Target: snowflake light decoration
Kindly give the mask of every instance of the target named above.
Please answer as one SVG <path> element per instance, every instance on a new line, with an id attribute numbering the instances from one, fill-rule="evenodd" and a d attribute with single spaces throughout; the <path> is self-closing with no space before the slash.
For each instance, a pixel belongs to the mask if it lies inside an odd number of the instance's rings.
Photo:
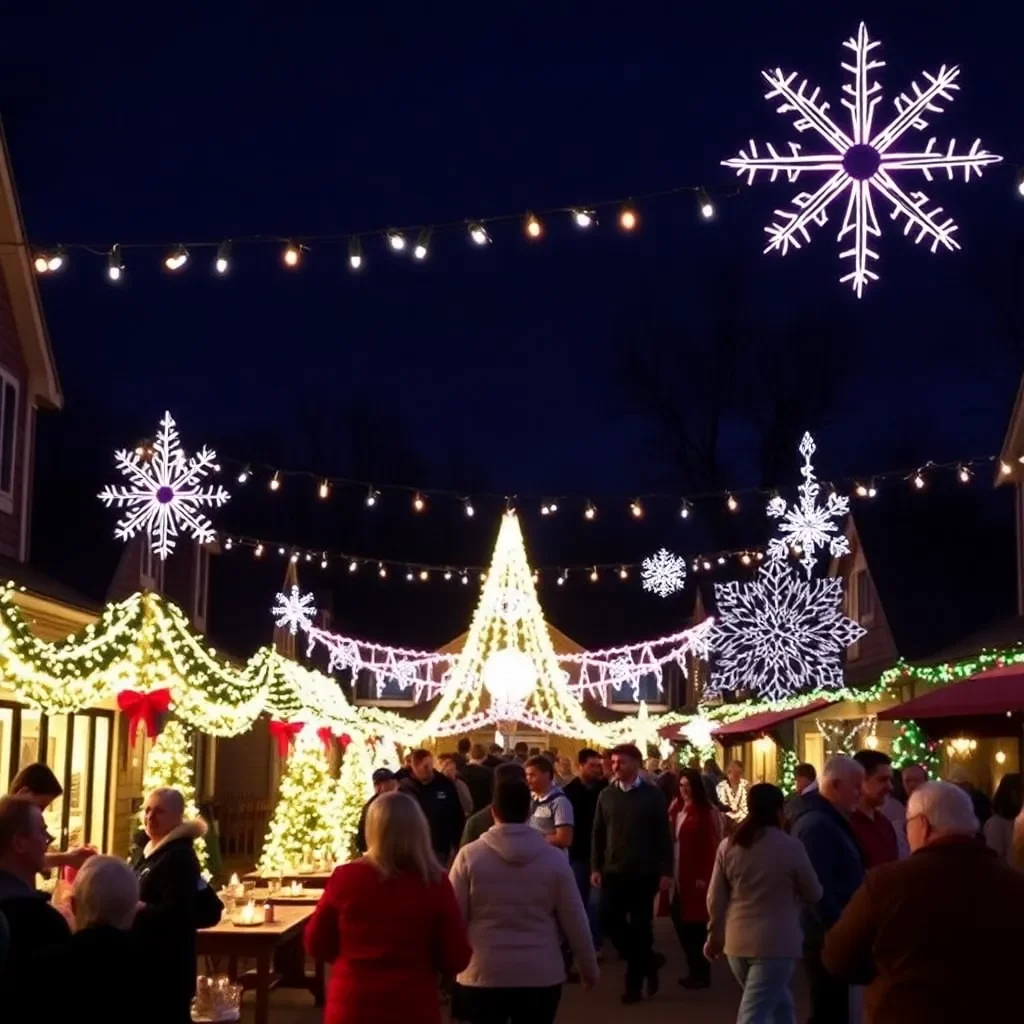
<path id="1" fill-rule="evenodd" d="M 298 586 L 293 585 L 288 593 L 278 593 L 272 612 L 275 618 L 275 624 L 280 628 L 288 627 L 290 634 L 294 636 L 298 630 L 308 631 L 314 620 L 317 612 L 312 594 L 301 594 Z"/>
<path id="2" fill-rule="evenodd" d="M 148 533 L 152 550 L 160 559 L 165 559 L 174 549 L 179 532 L 184 531 L 201 544 L 215 540 L 215 532 L 210 521 L 199 509 L 225 505 L 230 496 L 224 487 L 200 487 L 198 482 L 216 467 L 216 453 L 205 447 L 188 459 L 182 450 L 174 421 L 169 412 L 165 412 L 153 447 L 115 451 L 115 464 L 130 482 L 129 486 L 107 486 L 98 496 L 105 506 L 128 510 L 115 526 L 115 536 L 125 542 L 141 532 Z"/>
<path id="3" fill-rule="evenodd" d="M 686 561 L 663 548 L 655 554 L 643 560 L 641 573 L 642 585 L 644 589 L 665 598 L 683 588 L 686 576 Z"/>
<path id="4" fill-rule="evenodd" d="M 715 584 L 715 592 L 719 615 L 713 627 L 711 641 L 715 657 L 715 669 L 710 680 L 709 692 L 743 689 L 770 701 L 810 690 L 840 688 L 843 683 L 841 653 L 865 633 L 864 628 L 841 613 L 842 580 L 836 577 L 802 582 L 783 559 L 769 559 L 752 582 Z"/>
<path id="5" fill-rule="evenodd" d="M 783 536 L 770 539 L 768 553 L 770 558 L 785 558 L 791 548 L 798 547 L 803 551 L 801 560 L 809 579 L 812 573 L 817 549 L 827 547 L 833 557 L 849 553 L 848 540 L 834 520 L 844 518 L 849 512 L 849 498 L 832 492 L 823 506 L 816 502 L 821 488 L 815 477 L 811 457 L 817 448 L 810 433 L 805 433 L 798 448 L 805 461 L 800 471 L 805 481 L 799 486 L 800 501 L 791 507 L 779 495 L 771 498 L 767 507 L 767 516 L 781 519 L 778 530 Z"/>
<path id="6" fill-rule="evenodd" d="M 828 113 L 829 103 L 819 100 L 819 87 L 808 93 L 808 81 L 778 68 L 761 73 L 770 86 L 766 99 L 780 98 L 778 113 L 793 113 L 797 132 L 815 131 L 827 145 L 822 154 L 802 154 L 800 145 L 791 141 L 789 154 L 780 154 L 769 142 L 766 156 L 760 155 L 754 140 L 735 157 L 722 162 L 753 183 L 758 172 L 765 171 L 773 182 L 783 171 L 792 183 L 804 172 L 829 172 L 829 178 L 813 192 L 800 192 L 793 200 L 794 209 L 775 211 L 777 219 L 766 229 L 769 239 L 765 252 L 778 250 L 782 255 L 810 240 L 810 226 L 826 224 L 828 206 L 847 194 L 846 211 L 837 240 L 849 239 L 849 247 L 840 251 L 840 259 L 853 259 L 852 269 L 839 280 L 850 283 L 859 298 L 868 282 L 879 279 L 868 263 L 879 259 L 869 240 L 881 234 L 874 205 L 874 194 L 891 205 L 891 220 L 904 219 L 904 236 L 916 232 L 915 243 L 928 239 L 933 253 L 941 245 L 950 250 L 959 249 L 956 224 L 919 191 L 905 192 L 892 175 L 898 171 L 920 171 L 930 183 L 934 171 L 945 171 L 951 181 L 956 170 L 963 170 L 964 181 L 1002 158 L 981 148 L 977 138 L 967 152 L 957 154 L 954 139 L 942 150 L 932 136 L 923 148 L 905 150 L 892 148 L 909 129 L 925 130 L 931 115 L 940 113 L 958 90 L 959 67 L 942 65 L 935 75 L 925 72 L 926 87 L 921 88 L 916 81 L 895 99 L 896 114 L 880 131 L 873 128 L 874 111 L 881 98 L 881 85 L 870 78 L 885 63 L 870 54 L 880 43 L 871 41 L 862 22 L 855 37 L 843 43 L 853 54 L 852 63 L 841 64 L 853 81 L 843 85 L 843 104 L 851 115 L 852 133 L 842 130 Z"/>

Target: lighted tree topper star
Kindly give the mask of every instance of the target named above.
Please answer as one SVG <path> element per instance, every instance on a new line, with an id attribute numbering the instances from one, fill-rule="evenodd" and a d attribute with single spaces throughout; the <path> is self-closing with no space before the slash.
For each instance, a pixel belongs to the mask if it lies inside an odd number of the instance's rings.
<path id="1" fill-rule="evenodd" d="M 169 412 L 165 412 L 155 441 L 151 449 L 121 450 L 115 452 L 115 465 L 130 481 L 130 486 L 107 486 L 98 496 L 105 506 L 128 510 L 115 526 L 115 537 L 125 541 L 144 531 L 148 534 L 153 553 L 163 560 L 174 550 L 179 532 L 185 532 L 200 543 L 212 542 L 216 536 L 212 523 L 199 509 L 225 505 L 230 496 L 224 487 L 201 487 L 198 482 L 216 467 L 214 451 L 204 447 L 195 456 L 187 458 L 181 449 L 175 423 Z"/>
<path id="2" fill-rule="evenodd" d="M 802 172 L 830 172 L 828 179 L 815 192 L 800 192 L 793 200 L 794 209 L 775 211 L 777 220 L 765 229 L 770 240 L 764 252 L 776 250 L 783 255 L 810 239 L 810 226 L 826 224 L 828 206 L 847 193 L 847 205 L 838 240 L 849 240 L 849 247 L 840 251 L 840 259 L 853 259 L 853 269 L 839 280 L 850 283 L 859 298 L 867 282 L 879 279 L 868 263 L 879 259 L 869 240 L 881 235 L 873 201 L 873 192 L 892 205 L 891 220 L 904 219 L 904 236 L 916 232 L 915 244 L 929 238 L 932 253 L 941 245 L 950 250 L 959 249 L 956 224 L 919 191 L 905 192 L 892 175 L 898 171 L 919 171 L 931 182 L 934 171 L 945 171 L 951 181 L 956 170 L 963 170 L 964 181 L 1002 158 L 981 148 L 978 138 L 966 153 L 956 154 L 954 139 L 942 151 L 932 136 L 922 150 L 903 151 L 892 148 L 909 129 L 927 129 L 930 115 L 940 113 L 958 90 L 959 67 L 942 65 L 936 75 L 924 73 L 927 84 L 923 89 L 915 82 L 895 99 L 896 116 L 878 131 L 873 130 L 874 109 L 881 99 L 881 86 L 870 75 L 885 64 L 870 54 L 880 43 L 871 41 L 862 22 L 856 36 L 843 44 L 854 53 L 853 62 L 841 64 L 853 81 L 843 85 L 842 105 L 851 113 L 852 135 L 842 130 L 828 113 L 829 103 L 819 100 L 819 87 L 809 93 L 806 78 L 794 88 L 797 72 L 786 74 L 779 68 L 761 73 L 771 87 L 765 98 L 780 98 L 778 113 L 793 113 L 797 131 L 814 130 L 830 148 L 820 154 L 802 154 L 800 144 L 789 142 L 790 154 L 779 154 L 770 142 L 766 146 L 768 156 L 760 156 L 754 140 L 738 156 L 722 162 L 753 183 L 758 172 L 768 172 L 773 182 L 782 171 L 795 183 Z"/>
<path id="3" fill-rule="evenodd" d="M 290 634 L 294 636 L 299 629 L 306 631 L 310 628 L 315 619 L 317 611 L 314 604 L 314 596 L 310 594 L 301 594 L 298 586 L 293 585 L 288 593 L 278 593 L 272 612 L 275 618 L 275 624 L 280 628 L 288 627 Z"/>
<path id="4" fill-rule="evenodd" d="M 732 582 L 714 585 L 718 614 L 710 639 L 716 660 L 707 692 L 743 689 L 771 701 L 809 690 L 840 688 L 843 683 L 841 653 L 866 632 L 862 627 L 841 613 L 842 581 L 839 577 L 801 581 L 782 558 L 770 558 L 751 583 Z"/>
<path id="5" fill-rule="evenodd" d="M 837 557 L 849 552 L 848 538 L 839 531 L 837 520 L 849 514 L 849 499 L 831 491 L 824 506 L 817 503 L 820 487 L 815 477 L 811 457 L 817 448 L 810 433 L 804 433 L 798 449 L 804 460 L 800 471 L 805 481 L 799 486 L 799 502 L 791 506 L 780 496 L 771 497 L 767 507 L 768 517 L 781 519 L 779 530 L 782 536 L 770 539 L 768 550 L 769 557 L 785 558 L 793 546 L 802 549 L 801 561 L 809 579 L 813 571 L 816 551 L 820 548 L 828 548 L 832 556 Z"/>
<path id="6" fill-rule="evenodd" d="M 686 574 L 686 561 L 663 548 L 655 554 L 643 560 L 641 573 L 642 585 L 644 589 L 665 598 L 684 587 Z"/>

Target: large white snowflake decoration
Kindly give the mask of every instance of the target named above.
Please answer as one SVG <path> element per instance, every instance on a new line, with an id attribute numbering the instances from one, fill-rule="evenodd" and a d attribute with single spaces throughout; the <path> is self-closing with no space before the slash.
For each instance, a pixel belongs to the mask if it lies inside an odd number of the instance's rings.
<path id="1" fill-rule="evenodd" d="M 175 423 L 168 411 L 164 413 L 153 448 L 129 450 L 123 449 L 115 452 L 115 465 L 130 481 L 130 486 L 107 486 L 98 496 L 105 506 L 128 510 L 115 526 L 115 537 L 127 541 L 142 531 L 148 533 L 153 553 L 163 560 L 174 550 L 177 535 L 182 530 L 202 544 L 215 539 L 213 525 L 199 509 L 225 505 L 230 496 L 224 487 L 200 487 L 198 482 L 216 467 L 214 451 L 205 447 L 189 459 L 181 449 Z"/>
<path id="2" fill-rule="evenodd" d="M 764 252 L 778 250 L 782 255 L 810 240 L 810 226 L 826 224 L 828 207 L 845 194 L 848 201 L 838 240 L 849 239 L 849 247 L 840 251 L 840 259 L 853 259 L 852 269 L 839 280 L 850 283 L 859 298 L 867 282 L 879 279 L 868 263 L 879 259 L 869 240 L 880 235 L 872 193 L 891 204 L 891 220 L 904 219 L 904 236 L 916 232 L 915 243 L 928 239 L 934 253 L 940 244 L 951 251 L 960 247 L 954 236 L 957 226 L 920 191 L 905 192 L 892 175 L 898 171 L 919 171 L 931 182 L 934 171 L 945 171 L 951 181 L 956 170 L 963 170 L 964 181 L 1002 158 L 981 148 L 977 138 L 967 152 L 957 154 L 955 140 L 938 149 L 933 136 L 922 149 L 893 149 L 908 129 L 925 130 L 931 115 L 940 113 L 958 90 L 959 67 L 942 65 L 935 75 L 924 72 L 925 88 L 915 82 L 895 99 L 896 114 L 881 130 L 873 130 L 875 108 L 881 99 L 881 87 L 870 75 L 885 64 L 870 54 L 880 43 L 871 41 L 862 22 L 855 37 L 843 43 L 854 54 L 852 63 L 841 64 L 853 81 L 843 85 L 842 105 L 851 113 L 852 133 L 842 130 L 828 113 L 829 103 L 819 100 L 819 87 L 808 92 L 808 81 L 778 68 L 761 73 L 771 87 L 765 98 L 780 98 L 778 113 L 793 113 L 796 131 L 815 131 L 827 145 L 823 154 L 802 154 L 800 144 L 789 142 L 789 154 L 781 154 L 768 142 L 766 156 L 760 155 L 754 141 L 736 157 L 722 162 L 753 183 L 758 172 L 768 172 L 773 182 L 783 171 L 792 183 L 804 172 L 828 172 L 829 178 L 813 192 L 800 192 L 793 200 L 794 209 L 775 211 L 777 219 L 766 231 L 770 240 Z"/>
<path id="3" fill-rule="evenodd" d="M 810 433 L 804 433 L 798 449 L 804 460 L 800 471 L 805 481 L 799 486 L 799 502 L 791 506 L 780 496 L 771 497 L 767 507 L 767 516 L 781 519 L 778 530 L 783 536 L 770 539 L 768 553 L 770 558 L 785 558 L 792 547 L 799 547 L 802 551 L 801 561 L 809 579 L 813 571 L 816 551 L 820 548 L 828 548 L 832 556 L 837 557 L 849 552 L 848 538 L 839 531 L 837 520 L 849 514 L 849 498 L 831 491 L 824 505 L 819 505 L 817 499 L 821 488 L 815 477 L 811 457 L 817 448 Z"/>
<path id="4" fill-rule="evenodd" d="M 842 581 L 839 577 L 802 581 L 783 559 L 768 559 L 752 582 L 730 582 L 714 585 L 719 614 L 710 636 L 715 662 L 708 691 L 745 690 L 765 699 L 773 700 L 809 690 L 841 688 L 843 681 L 841 657 L 844 650 L 866 633 L 861 626 L 841 613 Z"/>
<path id="5" fill-rule="evenodd" d="M 288 593 L 278 593 L 272 612 L 274 616 L 276 625 L 280 628 L 287 627 L 291 635 L 295 636 L 299 629 L 307 632 L 314 621 L 317 611 L 314 604 L 314 596 L 310 594 L 302 594 L 298 586 L 293 585 Z"/>
<path id="6" fill-rule="evenodd" d="M 686 561 L 663 548 L 655 554 L 643 560 L 641 573 L 642 585 L 644 589 L 665 598 L 683 588 L 686 576 Z"/>

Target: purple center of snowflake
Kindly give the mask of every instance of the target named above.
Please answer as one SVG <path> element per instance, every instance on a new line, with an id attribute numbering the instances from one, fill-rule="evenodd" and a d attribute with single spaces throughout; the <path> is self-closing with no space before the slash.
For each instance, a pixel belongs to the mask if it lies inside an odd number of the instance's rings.
<path id="1" fill-rule="evenodd" d="M 843 156 L 843 168 L 850 177 L 856 180 L 866 180 L 870 178 L 878 171 L 881 164 L 881 154 L 873 146 L 866 144 L 857 144 L 848 148 Z"/>
<path id="2" fill-rule="evenodd" d="M 174 492 L 172 488 L 168 486 L 161 486 L 156 493 L 156 498 L 159 503 L 164 504 L 170 503 L 174 497 Z"/>

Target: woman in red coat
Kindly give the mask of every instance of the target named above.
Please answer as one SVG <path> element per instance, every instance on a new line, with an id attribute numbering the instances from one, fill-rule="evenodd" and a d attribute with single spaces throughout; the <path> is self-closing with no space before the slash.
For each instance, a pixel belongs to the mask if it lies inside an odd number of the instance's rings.
<path id="1" fill-rule="evenodd" d="M 448 878 L 433 854 L 427 821 L 418 803 L 403 793 L 381 794 L 369 807 L 366 824 L 367 855 L 335 869 L 305 931 L 305 947 L 311 957 L 332 963 L 323 1024 L 440 1024 L 440 976 L 451 978 L 467 967 L 471 957 L 465 926 Z"/>
<path id="2" fill-rule="evenodd" d="M 680 980 L 680 984 L 691 989 L 710 987 L 710 965 L 703 953 L 708 923 L 707 896 L 721 834 L 719 816 L 711 805 L 699 772 L 691 768 L 681 771 L 678 795 L 669 810 L 675 851 L 675 882 L 670 914 L 686 958 L 689 971 L 689 976 Z"/>

